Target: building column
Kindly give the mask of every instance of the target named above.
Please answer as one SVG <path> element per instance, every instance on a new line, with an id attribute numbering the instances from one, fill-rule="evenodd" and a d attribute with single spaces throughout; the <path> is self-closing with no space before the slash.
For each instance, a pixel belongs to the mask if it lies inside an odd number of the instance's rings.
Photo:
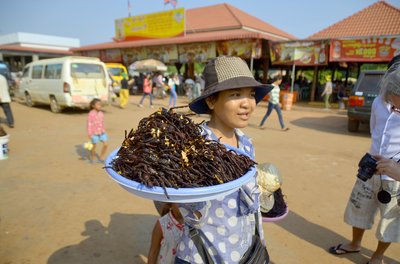
<path id="1" fill-rule="evenodd" d="M 313 78 L 310 94 L 310 100 L 311 102 L 315 101 L 315 94 L 316 88 L 318 84 L 317 81 L 318 83 L 318 77 L 317 79 L 318 73 L 318 66 L 314 66 Z"/>
<path id="2" fill-rule="evenodd" d="M 3 61 L 3 55 L 4 54 L 0 53 L 0 61 Z"/>
<path id="3" fill-rule="evenodd" d="M 38 61 L 39 60 L 39 56 L 37 54 L 33 54 L 35 55 L 32 55 L 32 61 Z"/>

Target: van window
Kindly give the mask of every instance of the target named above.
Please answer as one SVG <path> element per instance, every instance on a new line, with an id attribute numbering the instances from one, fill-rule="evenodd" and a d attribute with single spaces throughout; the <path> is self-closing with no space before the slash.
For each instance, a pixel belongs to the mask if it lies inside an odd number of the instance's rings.
<path id="1" fill-rule="evenodd" d="M 377 93 L 379 92 L 378 85 L 380 81 L 383 76 L 383 74 L 366 74 L 362 80 L 362 81 L 359 86 L 358 85 L 357 91 L 368 92 L 372 92 Z"/>
<path id="2" fill-rule="evenodd" d="M 124 72 L 125 71 L 121 68 L 113 67 L 111 68 L 112 67 L 108 68 L 108 70 L 111 74 L 113 76 L 122 76 L 122 75 Z"/>
<path id="3" fill-rule="evenodd" d="M 29 73 L 29 67 L 25 67 L 23 71 L 23 73 L 22 77 L 26 77 L 24 78 L 28 77 Z"/>
<path id="4" fill-rule="evenodd" d="M 72 63 L 71 66 L 71 76 L 74 78 L 88 78 L 103 79 L 105 78 L 105 74 L 101 65 L 95 64 L 76 63 Z"/>
<path id="5" fill-rule="evenodd" d="M 32 78 L 35 79 L 40 79 L 42 74 L 42 70 L 43 66 L 41 65 L 35 65 L 37 66 L 33 66 L 32 71 Z"/>
<path id="6" fill-rule="evenodd" d="M 60 79 L 61 77 L 62 64 L 52 64 L 50 65 L 46 65 L 45 69 L 45 73 L 44 74 L 46 79 Z"/>

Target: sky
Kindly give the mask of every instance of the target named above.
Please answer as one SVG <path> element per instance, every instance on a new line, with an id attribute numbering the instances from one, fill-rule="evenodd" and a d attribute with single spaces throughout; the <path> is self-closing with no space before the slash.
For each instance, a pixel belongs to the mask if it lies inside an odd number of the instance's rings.
<path id="1" fill-rule="evenodd" d="M 76 38 L 80 40 L 81 46 L 112 41 L 115 34 L 114 29 L 114 19 L 128 17 L 128 1 L 130 2 L 132 16 L 172 9 L 172 5 L 165 5 L 163 0 L 0 0 L 0 35 L 18 32 L 22 32 Z M 265 0 L 224 0 L 228 3 L 278 28 L 299 38 L 305 38 L 345 18 L 378 1 L 377 0 Z M 223 0 L 178 0 L 178 6 L 188 9 L 224 3 Z M 385 0 L 385 1 L 400 9 L 400 0 Z"/>

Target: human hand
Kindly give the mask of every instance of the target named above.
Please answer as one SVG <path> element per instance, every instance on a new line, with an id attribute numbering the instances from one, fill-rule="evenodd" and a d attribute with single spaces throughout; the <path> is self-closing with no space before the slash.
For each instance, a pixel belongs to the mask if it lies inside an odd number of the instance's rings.
<path id="1" fill-rule="evenodd" d="M 385 158 L 379 155 L 374 156 L 374 157 L 377 161 L 377 173 L 380 174 L 384 174 L 398 181 L 400 181 L 400 164 L 398 163 L 394 160 Z"/>

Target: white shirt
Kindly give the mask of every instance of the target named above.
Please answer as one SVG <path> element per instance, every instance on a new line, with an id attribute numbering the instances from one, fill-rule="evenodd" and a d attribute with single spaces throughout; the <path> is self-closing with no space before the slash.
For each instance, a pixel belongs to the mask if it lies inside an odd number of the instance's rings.
<path id="1" fill-rule="evenodd" d="M 8 89 L 8 84 L 6 79 L 1 73 L 0 76 L 0 103 L 10 103 L 11 101 L 11 100 Z"/>
<path id="2" fill-rule="evenodd" d="M 273 84 L 274 88 L 272 89 L 270 93 L 269 102 L 272 104 L 277 104 L 279 103 L 280 87 L 277 85 Z"/>
<path id="3" fill-rule="evenodd" d="M 372 140 L 370 150 L 370 154 L 374 155 L 378 154 L 386 158 L 392 158 L 396 160 L 396 161 L 400 159 L 400 137 L 400 114 L 395 112 L 391 112 L 391 105 L 386 103 L 381 96 L 377 96 L 372 105 L 370 125 L 371 131 L 371 138 Z M 382 175 L 382 180 L 386 180 L 395 181 L 387 175 Z"/>
<path id="4" fill-rule="evenodd" d="M 322 96 L 326 94 L 328 95 L 332 94 L 332 82 L 328 81 L 329 82 L 326 82 L 324 90 L 322 94 L 321 94 Z"/>

